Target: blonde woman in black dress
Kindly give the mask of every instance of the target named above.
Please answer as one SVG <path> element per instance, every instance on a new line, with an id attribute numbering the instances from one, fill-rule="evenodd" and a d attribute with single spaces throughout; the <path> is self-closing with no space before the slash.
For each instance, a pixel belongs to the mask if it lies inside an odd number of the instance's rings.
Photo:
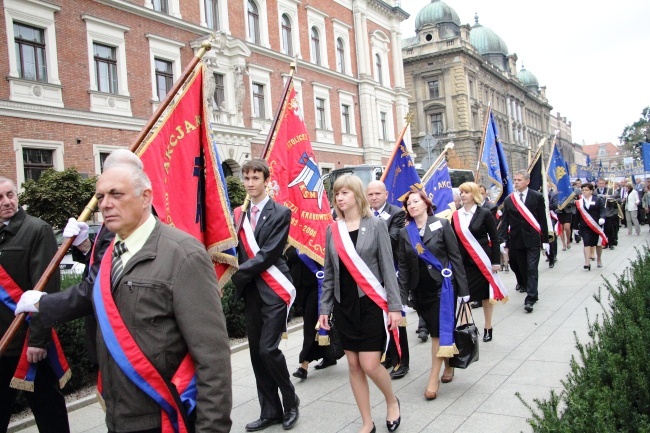
<path id="1" fill-rule="evenodd" d="M 390 238 L 385 223 L 378 218 L 374 218 L 367 200 L 361 180 L 354 175 L 344 175 L 334 182 L 334 208 L 339 218 L 327 230 L 324 268 L 325 276 L 323 283 L 319 322 L 324 329 L 329 329 L 329 317 L 332 313 L 348 362 L 351 387 L 363 422 L 360 433 L 376 432 L 376 428 L 372 420 L 368 379 L 369 377 L 384 395 L 387 407 L 386 425 L 389 431 L 395 431 L 401 423 L 401 412 L 399 402 L 393 392 L 389 372 L 379 363 L 387 345 L 387 328 L 396 331 L 401 321 L 401 301 L 393 261 Z"/>

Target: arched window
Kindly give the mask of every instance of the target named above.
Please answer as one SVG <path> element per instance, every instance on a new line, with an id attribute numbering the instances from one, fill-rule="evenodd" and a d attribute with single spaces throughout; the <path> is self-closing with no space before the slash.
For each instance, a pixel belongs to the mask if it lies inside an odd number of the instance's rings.
<path id="1" fill-rule="evenodd" d="M 248 0 L 248 25 L 249 37 L 252 42 L 256 44 L 260 43 L 259 13 L 256 3 L 252 0 Z"/>
<path id="2" fill-rule="evenodd" d="M 311 28 L 311 51 L 312 51 L 311 55 L 313 63 L 319 65 L 321 64 L 320 47 L 320 38 L 318 29 L 315 26 Z"/>
<path id="3" fill-rule="evenodd" d="M 337 68 L 338 72 L 342 73 L 346 73 L 345 66 L 345 47 L 343 39 L 339 37 L 338 39 L 337 37 Z"/>
<path id="4" fill-rule="evenodd" d="M 383 85 L 383 80 L 382 63 L 381 56 L 378 54 L 375 55 L 376 65 L 376 72 L 377 76 L 376 78 L 380 85 Z"/>
<path id="5" fill-rule="evenodd" d="M 292 29 L 291 22 L 289 18 L 286 14 L 282 14 L 282 52 L 287 55 L 292 56 L 293 55 L 292 44 Z"/>

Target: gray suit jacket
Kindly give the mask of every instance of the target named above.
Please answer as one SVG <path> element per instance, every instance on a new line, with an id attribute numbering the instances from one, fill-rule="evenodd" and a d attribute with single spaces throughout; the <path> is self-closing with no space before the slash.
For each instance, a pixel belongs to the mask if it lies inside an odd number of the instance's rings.
<path id="1" fill-rule="evenodd" d="M 367 265 L 373 274 L 385 288 L 387 293 L 389 311 L 401 311 L 401 304 L 391 248 L 391 243 L 386 224 L 377 218 L 371 217 L 361 218 L 358 237 L 355 250 Z M 319 311 L 321 315 L 329 315 L 332 311 L 334 298 L 340 302 L 339 257 L 333 242 L 331 228 L 328 227 L 326 235 L 326 251 L 324 263 L 324 271 L 325 275 L 322 286 L 322 297 Z M 364 291 L 357 287 L 359 297 L 365 296 Z"/>

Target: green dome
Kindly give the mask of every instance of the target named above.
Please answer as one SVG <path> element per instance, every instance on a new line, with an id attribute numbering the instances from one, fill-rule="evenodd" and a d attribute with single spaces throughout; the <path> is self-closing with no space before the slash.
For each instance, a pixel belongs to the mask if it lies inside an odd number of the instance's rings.
<path id="1" fill-rule="evenodd" d="M 538 88 L 539 84 L 538 79 L 529 71 L 525 69 L 523 64 L 521 70 L 517 73 L 517 77 L 522 83 L 526 87 L 533 87 Z"/>
<path id="2" fill-rule="evenodd" d="M 504 41 L 492 30 L 479 24 L 477 15 L 475 15 L 475 25 L 471 27 L 470 38 L 470 42 L 478 51 L 482 55 L 497 54 L 508 55 L 508 48 Z"/>
<path id="3" fill-rule="evenodd" d="M 452 23 L 459 26 L 461 25 L 459 17 L 455 10 L 450 7 L 445 3 L 439 0 L 431 0 L 431 3 L 423 8 L 417 15 L 415 21 L 415 28 L 417 32 L 422 26 L 429 24 L 434 25 L 442 23 Z"/>

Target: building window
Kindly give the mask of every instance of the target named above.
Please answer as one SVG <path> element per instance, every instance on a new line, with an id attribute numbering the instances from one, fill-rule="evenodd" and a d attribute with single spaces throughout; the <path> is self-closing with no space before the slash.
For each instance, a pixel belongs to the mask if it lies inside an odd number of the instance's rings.
<path id="1" fill-rule="evenodd" d="M 219 110 L 225 110 L 225 95 L 224 74 L 214 73 L 215 83 L 215 88 L 213 98 L 214 96 L 214 103 Z"/>
<path id="2" fill-rule="evenodd" d="M 381 137 L 379 137 L 383 140 L 387 140 L 388 135 L 387 134 L 387 113 L 385 112 L 380 112 L 380 129 Z"/>
<path id="3" fill-rule="evenodd" d="M 169 13 L 168 2 L 167 0 L 153 0 L 153 9 L 156 11 L 161 12 L 167 14 Z"/>
<path id="4" fill-rule="evenodd" d="M 431 133 L 434 135 L 441 134 L 443 131 L 443 129 L 442 114 L 432 114 L 431 117 Z"/>
<path id="5" fill-rule="evenodd" d="M 264 90 L 264 85 L 257 83 L 253 83 L 253 116 L 257 118 L 265 118 Z"/>
<path id="6" fill-rule="evenodd" d="M 155 72 L 156 84 L 158 100 L 161 101 L 163 100 L 171 88 L 173 84 L 173 62 L 159 59 L 154 59 L 155 65 Z"/>
<path id="7" fill-rule="evenodd" d="M 350 106 L 345 104 L 344 103 L 341 107 L 342 119 L 342 127 L 343 131 L 341 131 L 345 134 L 350 134 L 351 132 L 350 115 Z"/>
<path id="8" fill-rule="evenodd" d="M 291 56 L 293 55 L 292 44 L 292 29 L 291 22 L 289 18 L 286 14 L 282 14 L 282 49 L 284 54 Z"/>
<path id="9" fill-rule="evenodd" d="M 320 40 L 320 38 L 318 29 L 315 26 L 311 28 L 311 55 L 313 63 L 320 65 L 321 63 Z"/>
<path id="10" fill-rule="evenodd" d="M 342 38 L 337 38 L 337 71 L 344 74 L 346 73 L 345 66 L 345 47 L 344 42 Z"/>
<path id="11" fill-rule="evenodd" d="M 260 43 L 260 38 L 259 15 L 258 8 L 255 2 L 250 0 L 248 2 L 248 22 L 249 38 L 253 43 L 258 44 Z"/>
<path id="12" fill-rule="evenodd" d="M 117 94 L 118 92 L 117 63 L 116 48 L 97 43 L 93 43 L 94 58 L 95 64 L 97 89 L 101 92 Z"/>
<path id="13" fill-rule="evenodd" d="M 433 80 L 428 82 L 429 94 L 429 98 L 431 99 L 438 98 L 440 97 L 439 88 L 439 81 L 437 80 Z"/>
<path id="14" fill-rule="evenodd" d="M 34 81 L 47 82 L 47 69 L 45 53 L 45 45 L 44 30 L 18 23 L 14 23 L 14 29 L 16 56 L 19 75 L 21 78 Z"/>
<path id="15" fill-rule="evenodd" d="M 37 181 L 45 170 L 54 167 L 53 160 L 53 151 L 48 149 L 41 149 L 23 148 L 22 151 L 23 155 L 24 177 L 25 181 L 30 179 Z"/>
<path id="16" fill-rule="evenodd" d="M 317 128 L 322 129 L 326 129 L 325 105 L 325 100 L 321 98 L 316 98 L 316 118 Z"/>
<path id="17" fill-rule="evenodd" d="M 475 97 L 474 86 L 474 82 L 471 78 L 469 81 L 469 91 L 470 97 Z"/>
<path id="18" fill-rule="evenodd" d="M 205 0 L 204 7 L 205 5 L 205 12 L 207 27 L 213 30 L 219 30 L 219 11 L 218 0 Z"/>
<path id="19" fill-rule="evenodd" d="M 100 152 L 99 154 L 100 170 L 100 174 L 103 173 L 104 169 L 104 165 L 107 158 L 110 154 L 110 152 Z"/>
<path id="20" fill-rule="evenodd" d="M 377 80 L 381 86 L 382 84 L 383 86 L 383 80 L 382 63 L 381 56 L 378 54 L 375 55 L 376 67 Z"/>

